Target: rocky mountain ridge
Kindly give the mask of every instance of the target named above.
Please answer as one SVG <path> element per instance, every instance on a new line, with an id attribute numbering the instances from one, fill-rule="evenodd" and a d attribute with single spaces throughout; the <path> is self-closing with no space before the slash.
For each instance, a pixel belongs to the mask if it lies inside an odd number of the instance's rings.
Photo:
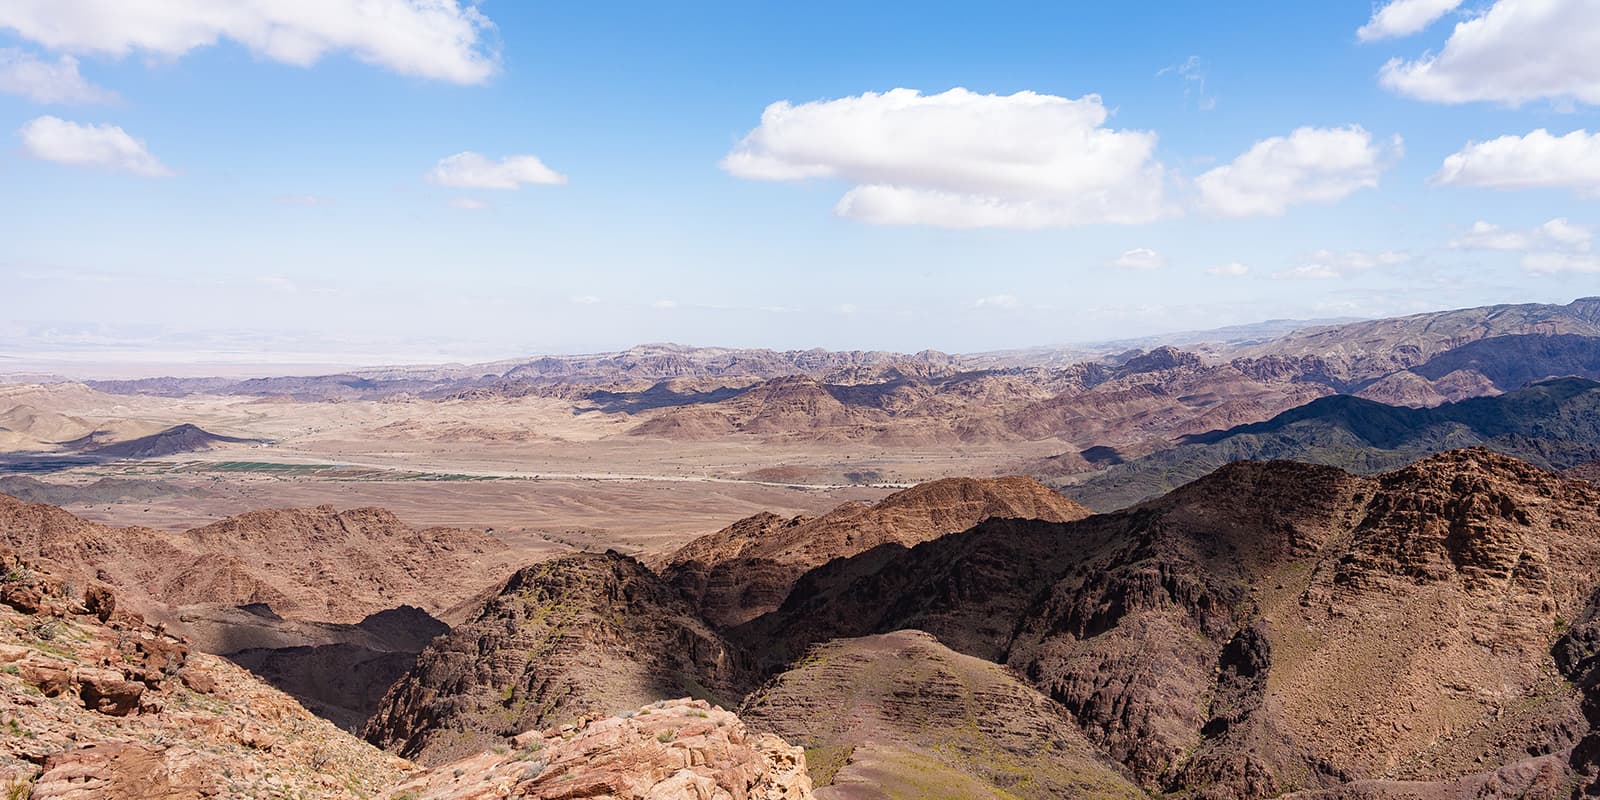
<path id="1" fill-rule="evenodd" d="M 713 625 L 731 627 L 778 608 L 802 574 L 835 558 L 849 557 L 890 542 L 908 546 L 969 528 L 986 519 L 997 517 L 1036 519 L 1063 522 L 1088 516 L 1088 510 L 1027 477 L 953 478 L 929 482 L 896 493 L 874 504 L 848 503 L 822 516 L 784 518 L 764 513 L 741 520 L 723 530 L 692 541 L 670 556 L 660 571 L 664 579 L 684 594 Z"/>
<path id="2" fill-rule="evenodd" d="M 486 749 L 524 730 L 602 717 L 664 697 L 698 696 L 730 706 L 755 684 L 746 659 L 730 647 L 673 589 L 637 560 L 614 552 L 566 556 L 527 567 L 514 574 L 474 618 L 433 641 L 418 657 L 415 666 L 390 689 L 364 731 L 369 741 L 425 764 L 436 765 Z"/>
<path id="3" fill-rule="evenodd" d="M 735 715 L 697 700 L 661 701 L 624 716 L 516 736 L 517 751 L 487 751 L 431 772 L 377 750 L 334 727 L 227 661 L 193 650 L 187 642 L 123 607 L 110 585 L 63 580 L 56 565 L 0 548 L 0 726 L 0 790 L 16 800 L 117 800 L 231 798 L 386 798 L 390 800 L 490 800 L 517 797 L 714 798 L 718 800 L 809 800 L 811 794 L 804 752 L 771 735 L 749 733 Z"/>
<path id="4" fill-rule="evenodd" d="M 810 572 L 780 610 L 730 632 L 732 641 L 770 654 L 775 669 L 820 642 L 910 628 L 924 629 L 958 652 L 1008 665 L 1067 710 L 1087 737 L 1153 792 L 1198 791 L 1204 796 L 1268 797 L 1304 789 L 1330 796 L 1402 796 L 1424 784 L 1430 796 L 1557 797 L 1596 775 L 1585 742 L 1589 690 L 1562 652 L 1590 647 L 1574 620 L 1588 620 L 1600 561 L 1600 491 L 1485 450 L 1446 453 L 1371 479 L 1328 468 L 1282 463 L 1238 463 L 1139 508 L 1063 524 L 1000 520 L 909 548 L 891 545 Z"/>

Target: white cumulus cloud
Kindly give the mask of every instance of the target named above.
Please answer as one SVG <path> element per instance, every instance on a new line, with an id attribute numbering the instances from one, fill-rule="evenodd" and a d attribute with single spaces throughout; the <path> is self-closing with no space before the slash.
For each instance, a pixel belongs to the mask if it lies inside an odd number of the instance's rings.
<path id="1" fill-rule="evenodd" d="M 1273 137 L 1258 142 L 1232 162 L 1203 173 L 1195 182 L 1203 208 L 1225 216 L 1281 215 L 1292 205 L 1307 203 L 1332 203 L 1360 190 L 1377 186 L 1387 158 L 1398 154 L 1401 146 L 1398 136 L 1387 149 L 1375 143 L 1370 133 L 1359 126 L 1336 128 L 1300 127 L 1286 137 Z"/>
<path id="2" fill-rule="evenodd" d="M 118 97 L 115 93 L 92 84 L 79 73 L 77 59 L 67 55 L 61 56 L 53 63 L 40 59 L 32 54 L 16 48 L 0 48 L 0 92 L 27 97 L 34 102 L 50 104 L 78 104 L 114 102 Z"/>
<path id="3" fill-rule="evenodd" d="M 131 136 L 118 126 L 73 123 L 53 116 L 42 116 L 28 122 L 19 131 L 24 153 L 36 159 L 71 165 L 107 168 L 149 177 L 169 176 L 174 173 L 148 151 L 144 143 Z"/>
<path id="4" fill-rule="evenodd" d="M 1105 128 L 1109 113 L 1097 94 L 1071 99 L 1028 91 L 1007 95 L 981 94 L 957 87 L 931 96 L 909 88 L 806 103 L 776 102 L 764 109 L 760 125 L 743 138 L 720 163 L 729 174 L 746 179 L 788 181 L 830 177 L 855 184 L 834 207 L 838 215 L 878 224 L 921 224 L 957 228 L 995 227 L 1040 228 L 1089 224 L 1148 222 L 1164 215 L 1165 168 L 1154 158 L 1155 133 Z"/>
<path id="5" fill-rule="evenodd" d="M 282 0 L 8 0 L 0 5 L 0 28 L 11 29 L 22 37 L 55 50 L 122 56 L 138 52 L 172 59 L 225 39 L 239 43 L 257 55 L 296 66 L 309 66 L 329 52 L 346 51 L 360 60 L 403 74 L 464 84 L 482 83 L 495 73 L 498 59 L 487 40 L 494 24 L 477 10 L 475 2 L 452 0 L 320 0 L 289 2 Z"/>
<path id="6" fill-rule="evenodd" d="M 1484 142 L 1470 142 L 1458 152 L 1447 157 L 1439 170 L 1431 179 L 1434 184 L 1484 187 L 1499 189 L 1549 188 L 1569 188 L 1586 195 L 1600 195 L 1600 133 L 1591 134 L 1582 129 L 1558 137 L 1541 128 L 1523 136 L 1508 135 Z"/>
<path id="7" fill-rule="evenodd" d="M 1369 22 L 1357 30 L 1358 39 L 1364 42 L 1409 36 L 1419 32 L 1461 5 L 1462 0 L 1392 0 L 1375 12 Z"/>
<path id="8" fill-rule="evenodd" d="M 478 153 L 467 151 L 441 159 L 427 177 L 430 182 L 448 187 L 484 189 L 516 189 L 525 184 L 560 185 L 567 183 L 567 178 L 546 166 L 539 158 L 529 155 L 510 156 L 494 161 Z"/>
<path id="9" fill-rule="evenodd" d="M 1124 252 L 1110 262 L 1111 266 L 1118 269 L 1144 271 L 1159 269 L 1166 265 L 1166 258 L 1160 253 L 1150 248 L 1136 248 Z"/>
<path id="10" fill-rule="evenodd" d="M 1240 277 L 1249 273 L 1250 269 L 1247 265 L 1237 262 L 1232 262 L 1211 267 L 1207 271 L 1209 274 L 1222 277 Z"/>
<path id="11" fill-rule="evenodd" d="M 1486 101 L 1515 105 L 1538 99 L 1600 103 L 1600 60 L 1595 54 L 1600 38 L 1600 6 L 1592 0 L 1497 0 L 1486 12 L 1457 24 L 1442 49 L 1413 60 L 1393 59 L 1382 68 L 1379 81 L 1388 89 L 1419 100 L 1443 103 Z"/>

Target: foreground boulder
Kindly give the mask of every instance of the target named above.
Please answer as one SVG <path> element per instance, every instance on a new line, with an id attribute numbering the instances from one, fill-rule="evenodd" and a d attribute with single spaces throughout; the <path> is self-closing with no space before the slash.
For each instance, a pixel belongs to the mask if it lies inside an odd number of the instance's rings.
<path id="1" fill-rule="evenodd" d="M 507 746 L 446 764 L 403 783 L 387 795 L 392 800 L 496 800 L 503 798 L 528 798 L 532 800 L 571 800 L 577 798 L 606 798 L 610 800 L 807 800 L 812 797 L 804 752 L 769 734 L 750 735 L 737 716 L 703 701 L 684 699 L 654 703 L 625 714 L 576 727 L 571 725 L 517 735 Z"/>

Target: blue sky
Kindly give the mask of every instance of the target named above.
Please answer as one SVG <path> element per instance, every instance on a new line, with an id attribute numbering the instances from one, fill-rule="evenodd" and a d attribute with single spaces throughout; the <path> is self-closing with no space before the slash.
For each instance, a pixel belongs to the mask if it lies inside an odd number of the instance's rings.
<path id="1" fill-rule="evenodd" d="M 1111 338 L 1285 317 L 1373 316 L 1498 302 L 1561 301 L 1600 292 L 1600 265 L 1589 246 L 1600 179 L 1600 71 L 1581 44 L 1600 33 L 1600 7 L 1583 0 L 1403 0 L 1387 10 L 1365 2 L 1181 4 L 735 3 L 461 3 L 444 0 L 335 1 L 297 13 L 260 0 L 209 3 L 206 14 L 166 0 L 18 0 L 0 11 L 0 173 L 0 347 L 15 354 L 77 350 L 335 361 L 466 359 L 611 349 L 649 340 L 739 346 L 975 350 Z M 468 175 L 442 159 L 478 153 L 486 166 Z M 361 19 L 361 7 L 387 10 L 388 24 Z M 783 100 L 794 108 L 764 121 L 763 110 Z"/>

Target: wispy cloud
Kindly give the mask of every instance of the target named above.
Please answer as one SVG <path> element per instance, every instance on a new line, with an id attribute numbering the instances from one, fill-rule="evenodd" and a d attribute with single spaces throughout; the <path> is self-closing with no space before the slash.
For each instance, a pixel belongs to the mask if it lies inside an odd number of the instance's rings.
<path id="1" fill-rule="evenodd" d="M 547 167 L 539 158 L 529 155 L 510 156 L 494 161 L 478 153 L 467 151 L 443 158 L 427 176 L 428 181 L 439 185 L 456 188 L 513 190 L 525 185 L 562 185 L 567 183 L 567 177 Z"/>
<path id="2" fill-rule="evenodd" d="M 1161 253 L 1149 248 L 1136 248 L 1124 252 L 1110 261 L 1110 266 L 1123 270 L 1146 271 L 1160 269 L 1166 265 L 1166 259 Z"/>

